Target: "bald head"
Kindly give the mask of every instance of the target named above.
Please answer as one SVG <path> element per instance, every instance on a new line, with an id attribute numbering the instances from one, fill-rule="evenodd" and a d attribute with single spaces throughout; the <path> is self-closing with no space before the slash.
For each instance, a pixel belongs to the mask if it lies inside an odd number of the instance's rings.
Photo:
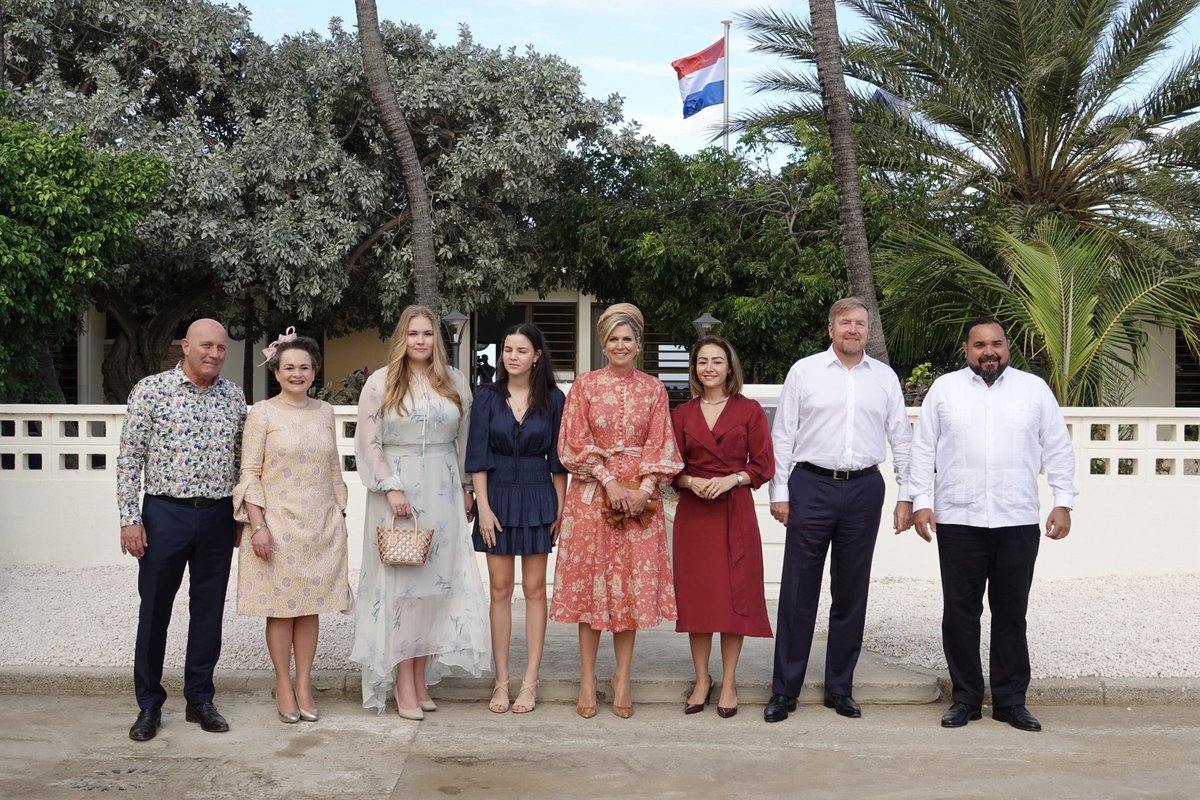
<path id="1" fill-rule="evenodd" d="M 220 373 L 226 356 L 228 337 L 224 327 L 217 321 L 208 318 L 196 320 L 188 328 L 185 338 L 181 341 L 184 357 L 182 363 L 182 367 L 186 375 L 193 383 L 202 388 L 209 386 Z"/>

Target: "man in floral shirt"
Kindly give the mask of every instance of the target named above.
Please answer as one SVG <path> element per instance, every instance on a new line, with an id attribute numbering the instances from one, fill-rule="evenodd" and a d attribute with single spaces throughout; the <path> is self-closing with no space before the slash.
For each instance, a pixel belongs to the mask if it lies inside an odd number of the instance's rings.
<path id="1" fill-rule="evenodd" d="M 194 321 L 182 342 L 183 360 L 173 369 L 140 380 L 129 396 L 117 463 L 117 496 L 121 520 L 121 549 L 139 560 L 138 590 L 141 599 L 134 663 L 135 692 L 140 712 L 128 735 L 137 742 L 154 738 L 161 721 L 161 708 L 167 696 L 161 682 L 168 629 L 174 600 L 186 566 L 190 582 L 190 617 L 185 664 L 184 688 L 187 720 L 211 732 L 227 732 L 228 724 L 213 706 L 213 672 L 220 655 L 222 617 L 235 537 L 231 495 L 237 480 L 241 432 L 247 407 L 241 387 L 220 377 L 228 340 L 225 329 L 211 318 Z"/>

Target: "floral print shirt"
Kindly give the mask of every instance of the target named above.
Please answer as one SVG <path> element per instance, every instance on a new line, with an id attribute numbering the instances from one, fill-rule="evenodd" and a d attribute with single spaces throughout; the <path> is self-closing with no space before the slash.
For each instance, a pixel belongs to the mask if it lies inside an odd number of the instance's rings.
<path id="1" fill-rule="evenodd" d="M 189 498 L 197 497 L 218 498 L 231 496 L 237 480 L 242 425 L 248 412 L 242 387 L 219 376 L 207 389 L 197 388 L 178 364 L 173 369 L 143 378 L 133 389 L 128 400 L 117 460 L 117 500 L 122 526 L 141 525 L 140 496 L 144 484 L 144 493 Z"/>

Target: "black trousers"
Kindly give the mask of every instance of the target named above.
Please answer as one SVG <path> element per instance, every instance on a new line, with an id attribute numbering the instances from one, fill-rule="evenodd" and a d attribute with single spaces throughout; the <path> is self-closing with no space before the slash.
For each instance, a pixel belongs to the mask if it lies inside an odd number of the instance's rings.
<path id="1" fill-rule="evenodd" d="M 1039 525 L 1013 526 L 993 529 L 941 523 L 937 527 L 937 541 L 944 600 L 942 629 L 944 649 L 953 686 L 952 700 L 977 705 L 984 701 L 984 686 L 980 653 L 981 621 L 985 588 L 991 613 L 990 678 L 993 705 L 1024 704 L 1030 679 L 1030 666 L 1026 630 L 1026 612 L 1040 540 Z"/>
<path id="2" fill-rule="evenodd" d="M 138 587 L 141 600 L 134 658 L 135 695 L 140 708 L 160 708 L 168 696 L 161 682 L 168 629 L 174 602 L 186 566 L 190 574 L 189 625 L 185 660 L 184 695 L 188 703 L 210 702 L 215 694 L 212 676 L 220 655 L 224 605 L 231 564 L 235 532 L 231 500 L 227 499 L 208 508 L 198 509 L 176 504 L 147 495 L 143 503 L 143 517 L 148 543 L 145 553 L 139 561 Z"/>
<path id="3" fill-rule="evenodd" d="M 826 556 L 831 551 L 831 604 L 824 681 L 826 691 L 837 694 L 852 695 L 854 672 L 861 649 L 873 555 L 881 517 L 884 492 L 884 479 L 877 473 L 850 480 L 836 480 L 795 467 L 789 477 L 790 506 L 781 579 L 772 688 L 773 693 L 793 698 L 800 694 L 810 656 Z"/>

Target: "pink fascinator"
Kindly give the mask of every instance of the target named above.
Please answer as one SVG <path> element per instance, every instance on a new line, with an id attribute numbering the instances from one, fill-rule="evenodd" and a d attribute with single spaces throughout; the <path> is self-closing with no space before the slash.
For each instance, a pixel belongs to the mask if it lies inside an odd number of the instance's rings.
<path id="1" fill-rule="evenodd" d="M 257 366 L 263 366 L 271 360 L 280 345 L 296 340 L 297 336 L 294 326 L 289 326 L 284 333 L 279 335 L 277 339 L 262 350 L 262 352 L 266 360 Z"/>

